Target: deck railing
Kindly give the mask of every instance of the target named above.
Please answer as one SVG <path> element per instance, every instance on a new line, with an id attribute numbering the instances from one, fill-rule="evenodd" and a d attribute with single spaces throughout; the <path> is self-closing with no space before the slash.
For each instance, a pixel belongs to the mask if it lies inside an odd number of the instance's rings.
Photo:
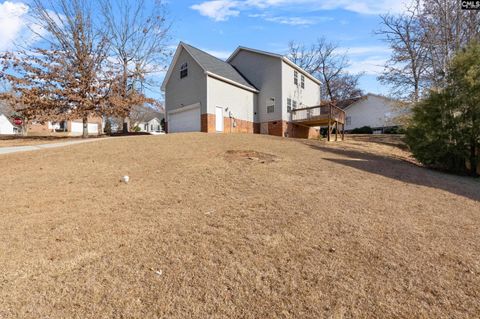
<path id="1" fill-rule="evenodd" d="M 331 104 L 326 105 L 322 105 L 302 108 L 292 109 L 292 121 L 303 121 L 326 120 L 330 119 L 331 122 L 345 123 L 346 113 L 341 109 Z"/>

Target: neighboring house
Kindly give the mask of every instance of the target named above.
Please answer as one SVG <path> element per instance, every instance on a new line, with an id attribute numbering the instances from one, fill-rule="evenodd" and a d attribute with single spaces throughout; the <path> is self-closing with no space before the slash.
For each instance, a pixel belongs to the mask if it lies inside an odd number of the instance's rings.
<path id="1" fill-rule="evenodd" d="M 40 135 L 49 135 L 57 133 L 64 133 L 70 136 L 79 136 L 83 134 L 83 121 L 79 119 L 80 120 L 71 120 L 56 122 L 43 122 L 33 121 L 28 124 L 27 131 L 29 134 Z M 103 122 L 102 117 L 88 117 L 88 131 L 89 135 L 98 135 L 102 134 Z"/>
<path id="2" fill-rule="evenodd" d="M 386 97 L 369 93 L 364 96 L 342 101 L 336 104 L 346 112 L 345 130 L 348 131 L 365 126 L 368 126 L 375 130 L 380 131 L 386 128 L 395 127 L 401 125 L 396 118 L 401 114 L 396 106 L 396 101 Z"/>
<path id="3" fill-rule="evenodd" d="M 12 123 L 8 117 L 3 114 L 0 113 L 0 135 L 9 135 L 16 134 L 17 132 L 17 127 L 14 125 Z"/>
<path id="4" fill-rule="evenodd" d="M 166 131 L 170 133 L 175 132 L 223 132 L 260 133 L 281 136 L 304 137 L 313 137 L 319 134 L 317 129 L 292 122 L 292 109 L 320 105 L 320 81 L 299 67 L 282 55 L 241 47 L 237 48 L 226 62 L 187 44 L 180 42 L 162 85 L 165 97 Z"/>
<path id="5" fill-rule="evenodd" d="M 135 124 L 136 127 L 138 127 L 140 132 L 162 132 L 161 121 L 158 116 L 151 116 L 146 118 L 141 122 Z"/>

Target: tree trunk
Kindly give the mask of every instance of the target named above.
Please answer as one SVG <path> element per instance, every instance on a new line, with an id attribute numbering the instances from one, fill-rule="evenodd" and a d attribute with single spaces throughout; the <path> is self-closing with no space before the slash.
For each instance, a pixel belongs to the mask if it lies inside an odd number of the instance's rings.
<path id="1" fill-rule="evenodd" d="M 479 176 L 478 175 L 477 168 L 478 170 L 478 159 L 476 146 L 475 139 L 472 138 L 472 140 L 470 146 L 470 174 L 475 177 Z"/>
<path id="2" fill-rule="evenodd" d="M 129 121 L 127 117 L 125 119 L 124 117 L 123 124 L 123 133 L 128 133 L 129 131 Z"/>
<path id="3" fill-rule="evenodd" d="M 85 116 L 83 118 L 83 133 L 82 138 L 88 138 L 88 118 L 89 117 Z"/>

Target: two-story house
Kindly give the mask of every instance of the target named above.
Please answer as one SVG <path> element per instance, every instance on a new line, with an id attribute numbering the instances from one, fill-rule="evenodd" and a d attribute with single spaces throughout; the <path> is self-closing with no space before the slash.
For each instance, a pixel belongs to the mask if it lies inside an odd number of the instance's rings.
<path id="1" fill-rule="evenodd" d="M 320 105 L 320 81 L 282 55 L 242 47 L 238 48 L 225 62 L 203 51 L 181 42 L 177 49 L 162 85 L 162 89 L 165 93 L 166 132 L 220 132 L 231 133 L 235 132 L 268 134 L 277 136 L 308 137 L 318 136 L 318 129 L 292 122 L 292 110 Z"/>

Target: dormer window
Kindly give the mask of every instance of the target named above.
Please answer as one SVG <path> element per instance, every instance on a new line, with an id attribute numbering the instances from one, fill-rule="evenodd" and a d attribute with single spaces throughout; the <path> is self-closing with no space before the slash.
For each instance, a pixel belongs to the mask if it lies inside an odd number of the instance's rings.
<path id="1" fill-rule="evenodd" d="M 187 77 L 188 75 L 188 65 L 189 64 L 185 63 L 181 65 L 180 70 L 180 77 L 181 79 Z"/>
<path id="2" fill-rule="evenodd" d="M 296 71 L 294 71 L 294 85 L 297 85 L 298 87 L 298 72 Z"/>
<path id="3" fill-rule="evenodd" d="M 301 88 L 304 89 L 305 87 L 305 76 L 303 75 L 301 75 Z"/>

